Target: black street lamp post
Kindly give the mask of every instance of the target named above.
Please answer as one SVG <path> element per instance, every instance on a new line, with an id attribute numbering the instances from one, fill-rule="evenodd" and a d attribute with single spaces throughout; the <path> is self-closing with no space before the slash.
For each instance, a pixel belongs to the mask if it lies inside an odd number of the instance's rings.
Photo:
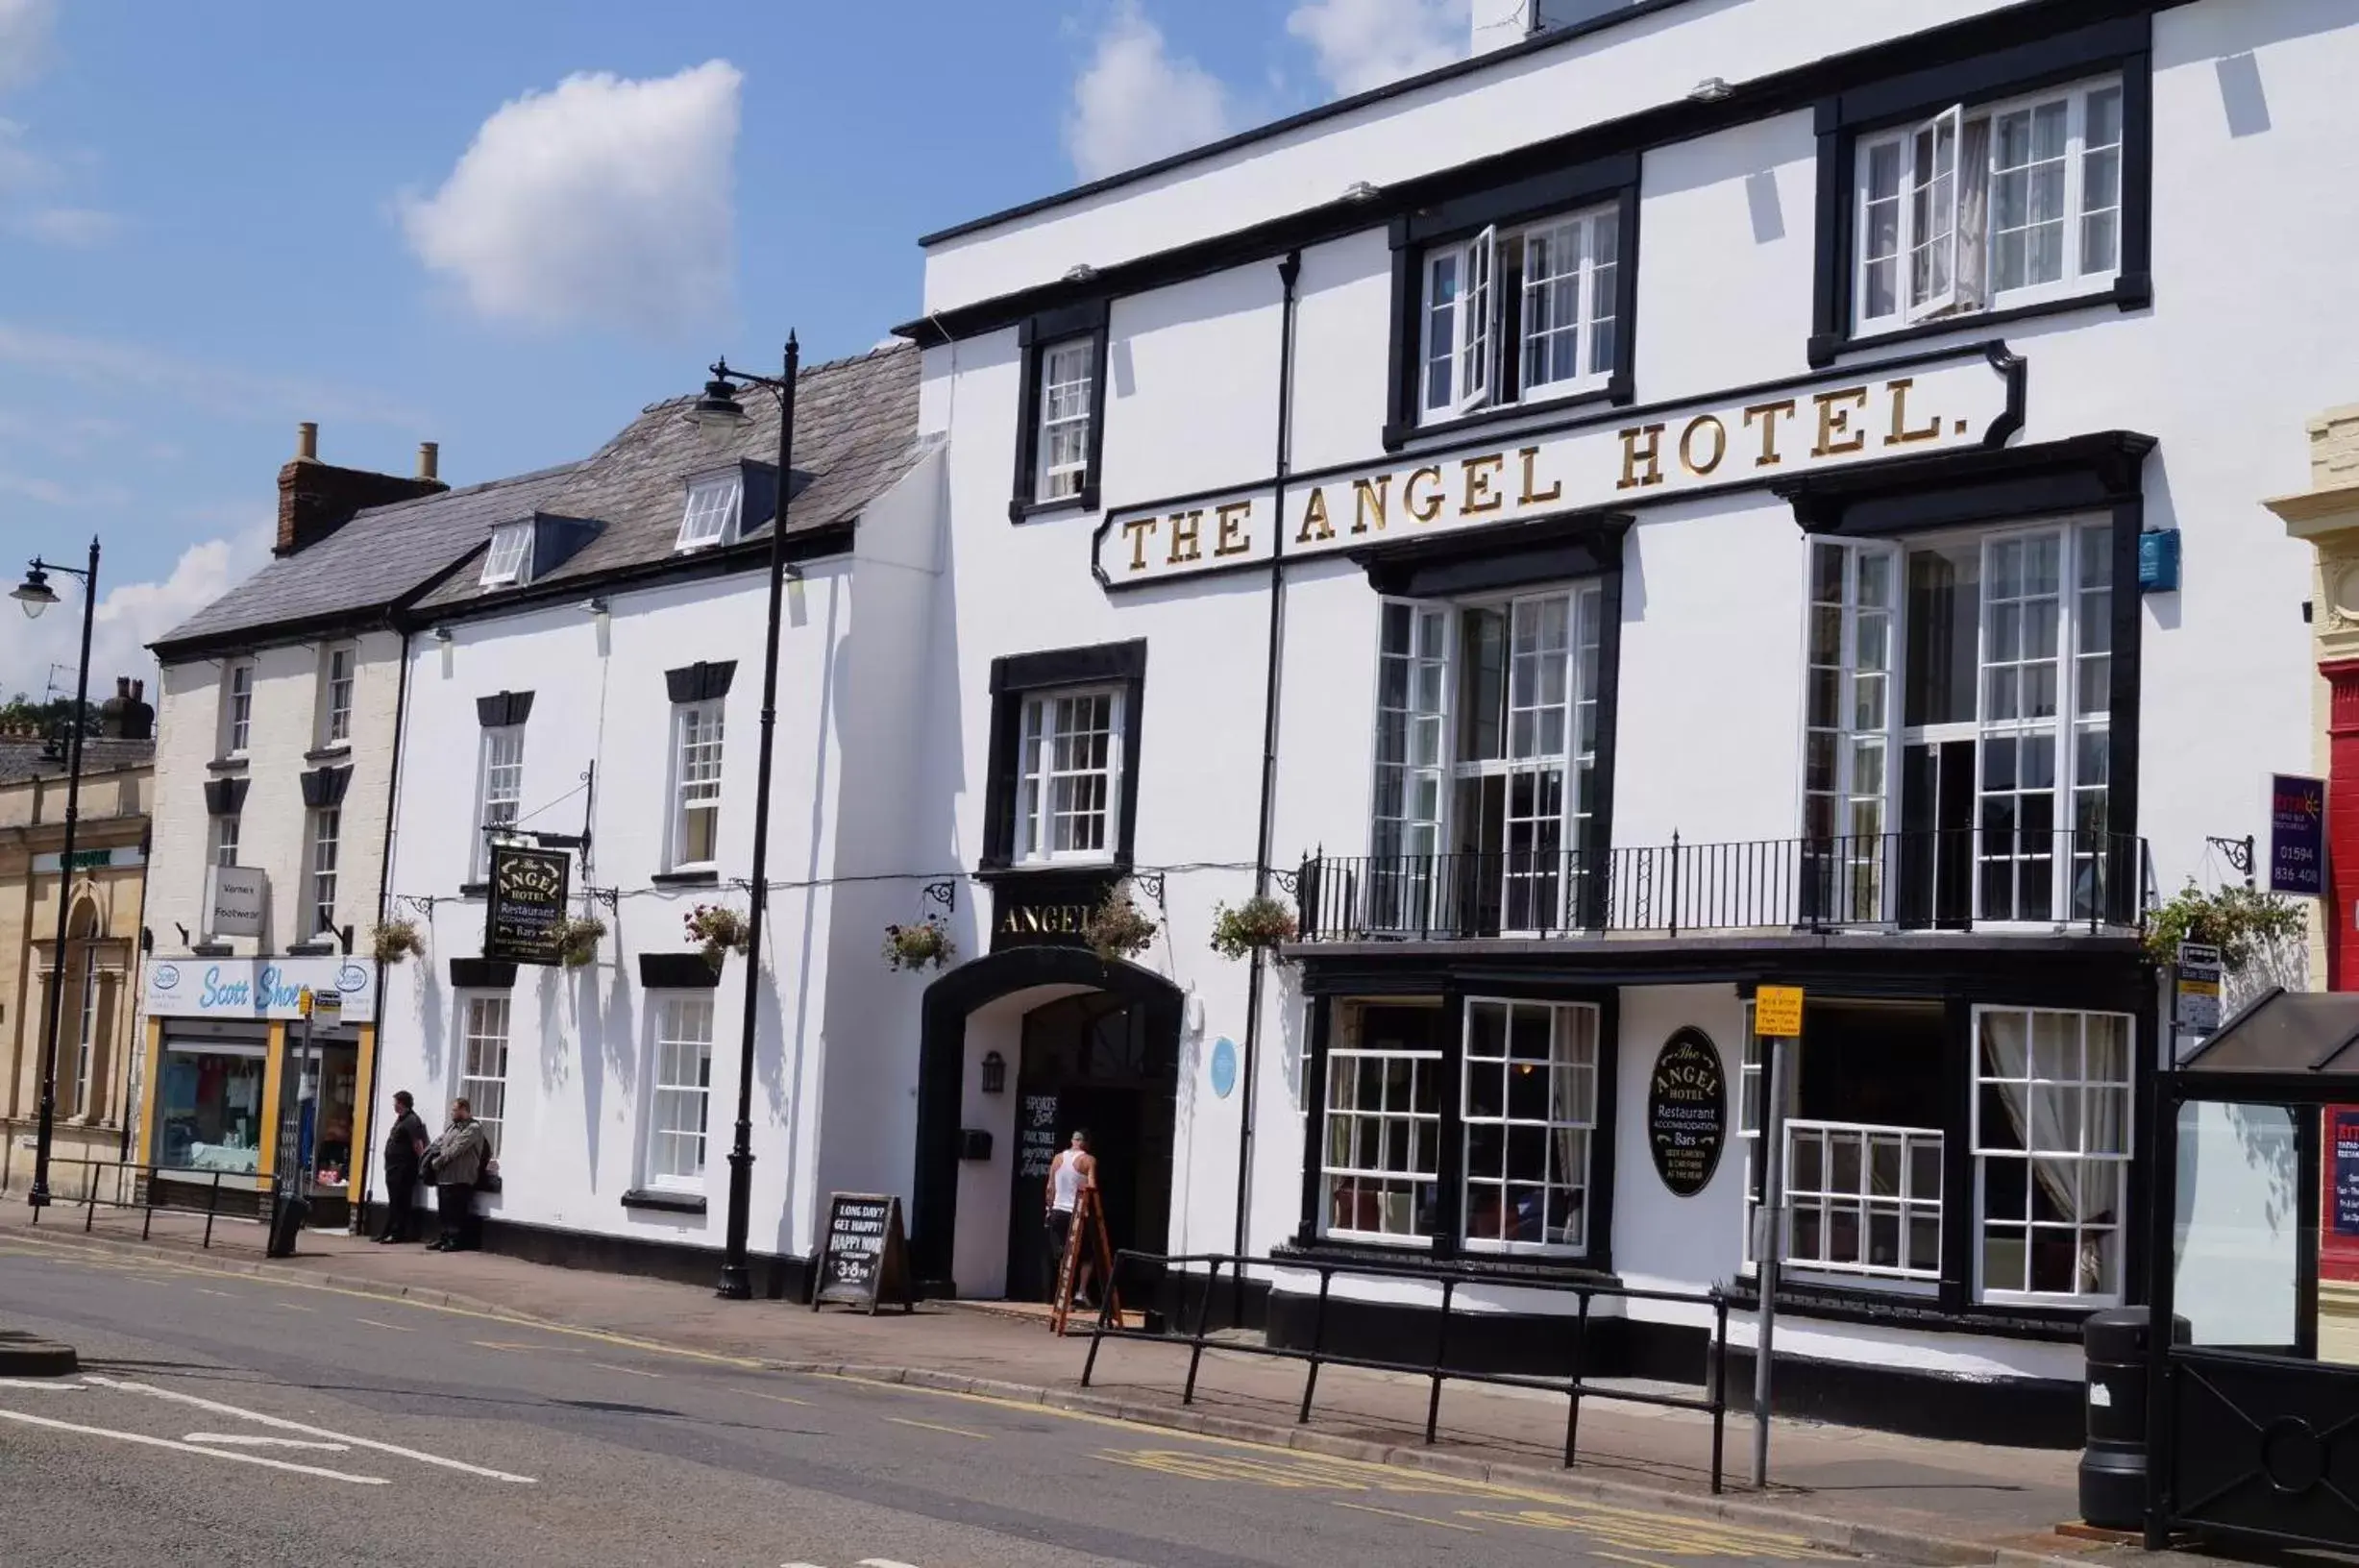
<path id="1" fill-rule="evenodd" d="M 61 1026 L 69 914 L 78 816 L 78 802 L 100 542 L 94 537 L 90 543 L 86 569 L 75 569 L 34 558 L 24 581 L 11 594 L 33 619 L 60 600 L 47 579 L 52 571 L 82 578 L 85 600 L 75 699 L 68 723 L 67 787 L 61 855 L 59 896 L 42 1057 L 35 1168 L 28 1203 L 37 1209 L 52 1202 L 48 1178 L 54 1130 L 56 1070 Z"/>
<path id="2" fill-rule="evenodd" d="M 752 1153 L 750 1121 L 767 887 L 766 877 L 782 598 L 788 564 L 786 529 L 792 472 L 792 449 L 799 350 L 790 331 L 781 378 L 774 379 L 733 370 L 723 359 L 710 367 L 710 379 L 689 417 L 706 432 L 723 435 L 743 428 L 749 417 L 734 394 L 740 386 L 768 388 L 779 402 L 776 492 L 770 551 L 765 656 L 763 662 L 756 789 L 737 1111 L 731 1153 L 725 1254 L 716 1294 L 724 1299 L 749 1300 L 752 1293 L 748 1256 Z"/>

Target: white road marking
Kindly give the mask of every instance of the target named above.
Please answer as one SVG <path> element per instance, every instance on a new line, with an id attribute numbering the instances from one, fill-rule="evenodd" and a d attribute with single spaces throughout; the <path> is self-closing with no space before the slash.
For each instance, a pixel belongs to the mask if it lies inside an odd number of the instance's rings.
<path id="1" fill-rule="evenodd" d="M 606 1363 L 589 1363 L 594 1367 L 631 1376 L 660 1380 L 664 1374 Z"/>
<path id="2" fill-rule="evenodd" d="M 395 1332 L 413 1332 L 412 1328 L 363 1317 L 356 1317 L 354 1321 Z"/>
<path id="3" fill-rule="evenodd" d="M 184 1435 L 185 1442 L 211 1445 L 284 1448 L 332 1452 L 348 1452 L 350 1445 L 339 1442 L 249 1434 L 206 1433 L 191 1433 Z"/>
<path id="4" fill-rule="evenodd" d="M 49 1391 L 79 1391 L 86 1385 L 77 1382 L 66 1382 L 51 1379 L 31 1379 L 0 1378 L 0 1388 Z"/>
<path id="5" fill-rule="evenodd" d="M 207 1287 L 195 1287 L 199 1293 L 230 1299 L 235 1299 L 234 1293 Z"/>
<path id="6" fill-rule="evenodd" d="M 388 1483 L 385 1478 L 355 1475 L 252 1455 L 219 1450 L 160 1437 L 42 1418 L 19 1411 L 0 1409 L 0 1419 L 37 1427 L 113 1439 L 236 1462 L 241 1462 L 352 1483 L 382 1485 Z"/>
<path id="7" fill-rule="evenodd" d="M 318 1428 L 150 1384 L 95 1376 L 88 1380 L 92 1384 L 195 1407 L 281 1430 L 344 1442 L 354 1446 L 409 1458 L 418 1462 L 507 1482 L 534 1485 L 536 1478 L 498 1471 L 377 1440 Z"/>
<path id="8" fill-rule="evenodd" d="M 914 1565 L 898 1562 L 891 1559 L 871 1558 L 862 1560 L 856 1568 L 914 1568 Z"/>

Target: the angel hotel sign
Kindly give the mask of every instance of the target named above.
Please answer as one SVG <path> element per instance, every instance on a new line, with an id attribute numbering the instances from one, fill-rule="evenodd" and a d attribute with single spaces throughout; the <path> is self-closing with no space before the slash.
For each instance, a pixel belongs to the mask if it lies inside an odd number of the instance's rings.
<path id="1" fill-rule="evenodd" d="M 1477 444 L 1404 453 L 1381 464 L 1312 472 L 1289 479 L 1280 518 L 1276 486 L 1266 481 L 1231 492 L 1110 511 L 1097 532 L 1095 567 L 1110 588 L 1136 586 L 1267 561 L 1281 537 L 1286 557 L 1359 549 L 1447 530 L 1496 526 L 1596 507 L 1624 507 L 1847 466 L 2002 442 L 2021 420 L 2024 363 L 1996 343 L 1865 367 L 1839 378 L 1785 383 L 1488 436 Z"/>

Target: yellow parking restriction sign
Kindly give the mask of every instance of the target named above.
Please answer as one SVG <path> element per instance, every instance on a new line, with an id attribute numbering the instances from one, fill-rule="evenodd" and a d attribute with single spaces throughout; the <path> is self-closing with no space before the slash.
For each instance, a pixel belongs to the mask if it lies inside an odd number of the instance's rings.
<path id="1" fill-rule="evenodd" d="M 1757 989 L 1755 999 L 1755 1035 L 1763 1039 L 1797 1039 L 1801 1033 L 1805 991 L 1801 987 L 1761 986 Z"/>

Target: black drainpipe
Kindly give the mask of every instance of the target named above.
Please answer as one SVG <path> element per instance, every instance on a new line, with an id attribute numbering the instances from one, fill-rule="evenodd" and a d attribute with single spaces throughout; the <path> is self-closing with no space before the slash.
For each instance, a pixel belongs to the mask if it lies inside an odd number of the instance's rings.
<path id="1" fill-rule="evenodd" d="M 1270 880 L 1279 726 L 1284 619 L 1284 513 L 1290 451 L 1290 394 L 1296 295 L 1302 255 L 1291 251 L 1278 267 L 1282 289 L 1281 349 L 1277 402 L 1276 442 L 1264 738 L 1255 876 L 1255 895 L 1266 896 Z M 1242 1088 L 1234 1253 L 1241 1260 L 1246 1254 L 1257 1082 L 1256 1072 L 1266 953 L 1257 946 L 1250 960 L 1247 1007 L 1241 1068 Z M 1241 1325 L 1243 1313 L 1243 1278 L 1241 1266 L 1236 1273 L 1235 1311 Z"/>
<path id="2" fill-rule="evenodd" d="M 403 747 L 405 731 L 411 633 L 405 627 L 400 646 L 394 741 L 390 757 L 386 814 L 380 857 L 380 894 L 376 923 L 384 923 L 392 895 L 389 880 L 390 853 L 398 809 Z M 374 1149 L 381 1130 L 371 1123 L 367 1146 L 356 1151 L 358 1182 L 348 1187 L 348 1234 L 361 1235 L 365 1227 L 363 1212 Z M 383 984 L 385 965 L 370 954 L 375 975 L 376 1016 L 372 1025 L 369 1079 L 373 1103 L 381 1097 L 384 1087 L 380 1080 L 383 1030 L 387 1024 Z M 364 1115 L 374 1107 L 360 1108 Z"/>

